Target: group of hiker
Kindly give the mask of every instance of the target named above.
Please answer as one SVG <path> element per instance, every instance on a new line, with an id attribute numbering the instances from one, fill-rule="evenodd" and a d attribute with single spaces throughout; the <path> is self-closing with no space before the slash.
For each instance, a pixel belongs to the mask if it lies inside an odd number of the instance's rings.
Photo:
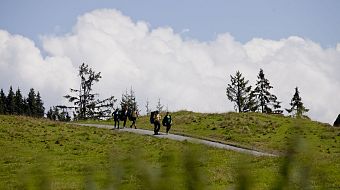
<path id="1" fill-rule="evenodd" d="M 114 124 L 114 128 L 120 129 L 120 121 L 124 122 L 123 123 L 123 128 L 127 127 L 126 126 L 127 119 L 128 119 L 132 122 L 130 126 L 130 128 L 134 127 L 136 130 L 136 122 L 138 115 L 138 113 L 136 109 L 130 109 L 124 108 L 120 110 L 117 108 L 113 113 Z"/>
<path id="2" fill-rule="evenodd" d="M 128 119 L 132 122 L 130 126 L 130 128 L 134 127 L 137 130 L 136 121 L 138 117 L 138 111 L 135 109 L 131 109 L 125 108 L 119 109 L 117 108 L 113 113 L 114 125 L 114 129 L 120 129 L 120 121 L 124 122 L 123 123 L 122 129 L 126 127 L 127 118 Z M 154 135 L 159 135 L 160 128 L 161 124 L 166 127 L 166 134 L 168 134 L 172 124 L 172 120 L 171 116 L 168 111 L 163 118 L 163 120 L 159 111 L 154 111 L 150 113 L 150 123 L 154 125 Z"/>

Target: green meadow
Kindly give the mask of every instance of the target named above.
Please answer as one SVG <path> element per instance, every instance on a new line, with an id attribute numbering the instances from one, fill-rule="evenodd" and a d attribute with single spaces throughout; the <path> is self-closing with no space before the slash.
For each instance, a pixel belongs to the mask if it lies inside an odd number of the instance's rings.
<path id="1" fill-rule="evenodd" d="M 252 113 L 242 114 L 233 113 L 219 114 L 205 114 L 182 111 L 172 114 L 174 123 L 171 133 L 175 133 L 232 144 L 238 146 L 276 153 L 279 157 L 255 157 L 231 151 L 212 148 L 187 142 L 180 142 L 106 129 L 102 129 L 91 127 L 81 127 L 77 125 L 19 116 L 0 116 L 0 189 L 340 189 L 340 130 L 327 125 L 307 120 L 298 120 L 281 116 Z M 138 118 L 137 127 L 152 130 L 147 117 Z M 112 121 L 86 121 L 107 124 L 112 124 Z"/>

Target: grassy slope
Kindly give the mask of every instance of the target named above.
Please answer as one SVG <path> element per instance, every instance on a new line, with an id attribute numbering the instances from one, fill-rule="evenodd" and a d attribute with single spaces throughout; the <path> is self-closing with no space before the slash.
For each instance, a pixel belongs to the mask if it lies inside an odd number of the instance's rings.
<path id="1" fill-rule="evenodd" d="M 331 127 L 330 125 L 312 121 L 306 119 L 302 120 L 295 119 L 279 115 L 269 115 L 258 113 L 240 113 L 208 114 L 196 113 L 185 111 L 181 111 L 172 114 L 174 124 L 171 130 L 172 133 L 180 134 L 218 141 L 238 146 L 281 154 L 286 151 L 287 147 L 292 141 L 290 139 L 295 136 L 299 136 L 303 151 L 307 151 L 313 162 L 319 170 L 323 170 L 327 173 L 329 180 L 336 184 L 336 187 L 340 188 L 340 128 Z M 149 118 L 145 116 L 139 118 L 137 122 L 138 128 L 153 130 L 153 126 L 149 122 Z M 99 121 L 108 124 L 112 124 L 112 121 Z M 161 131 L 166 130 L 162 126 Z"/>
<path id="2" fill-rule="evenodd" d="M 169 187 L 176 189 L 184 189 L 190 181 L 195 181 L 194 185 L 204 186 L 199 183 L 201 178 L 205 179 L 206 188 L 215 189 L 225 189 L 236 182 L 236 168 L 239 164 L 240 154 L 233 152 L 198 146 L 199 151 L 193 153 L 188 156 L 185 150 L 191 143 L 173 141 L 165 139 L 159 139 L 148 136 L 143 136 L 104 129 L 74 126 L 61 123 L 24 117 L 6 116 L 0 116 L 0 188 L 5 189 L 36 189 L 33 187 L 46 187 L 50 185 L 53 189 L 83 189 L 87 187 L 95 186 L 102 189 L 114 184 L 122 189 L 144 189 L 153 185 L 155 189 Z M 274 179 L 278 174 L 278 165 L 281 158 L 266 158 L 246 157 L 249 161 L 248 169 L 249 175 L 253 176 L 253 189 L 262 189 L 267 188 L 274 183 Z M 195 174 L 194 170 L 199 170 L 198 175 L 188 179 L 190 175 Z M 157 183 L 147 183 L 151 178 Z M 147 175 L 148 171 L 153 175 Z M 122 179 L 115 182 L 117 178 Z M 160 178 L 163 180 L 155 180 Z"/>

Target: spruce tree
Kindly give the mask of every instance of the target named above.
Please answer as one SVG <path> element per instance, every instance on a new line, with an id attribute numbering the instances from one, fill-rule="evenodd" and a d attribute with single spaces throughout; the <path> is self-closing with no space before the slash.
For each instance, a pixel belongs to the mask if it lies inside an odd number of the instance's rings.
<path id="1" fill-rule="evenodd" d="M 15 114 L 15 99 L 14 101 L 15 95 L 13 91 L 12 87 L 11 85 L 6 99 L 6 110 L 7 114 Z"/>
<path id="2" fill-rule="evenodd" d="M 35 92 L 33 88 L 31 88 L 28 94 L 28 98 L 26 99 L 27 101 L 27 114 L 30 116 L 37 116 L 37 105 L 36 96 Z"/>
<path id="3" fill-rule="evenodd" d="M 23 114 L 29 116 L 30 115 L 30 111 L 28 103 L 27 98 L 24 97 L 23 100 Z"/>
<path id="4" fill-rule="evenodd" d="M 251 111 L 253 106 L 253 96 L 251 96 L 251 86 L 247 86 L 249 81 L 245 79 L 239 71 L 237 71 L 235 75 L 235 76 L 230 75 L 231 84 L 228 84 L 226 91 L 227 96 L 229 100 L 235 103 L 235 109 L 239 112 L 244 112 Z"/>
<path id="5" fill-rule="evenodd" d="M 53 115 L 53 111 L 51 107 L 49 107 L 51 108 L 47 111 L 46 116 L 48 119 L 53 120 L 52 115 Z"/>
<path id="6" fill-rule="evenodd" d="M 159 97 L 156 107 L 156 110 L 160 113 L 163 111 L 164 105 L 161 104 L 161 101 Z"/>
<path id="7" fill-rule="evenodd" d="M 120 104 L 122 109 L 126 109 L 125 108 L 131 111 L 133 110 L 137 110 L 138 112 L 138 105 L 136 101 L 135 93 L 132 88 L 131 86 L 129 94 L 127 90 L 126 91 L 126 92 L 122 94 L 122 96 Z"/>
<path id="8" fill-rule="evenodd" d="M 112 96 L 103 100 L 95 99 L 98 94 L 92 92 L 92 88 L 95 82 L 98 82 L 101 77 L 101 73 L 99 72 L 97 73 L 84 63 L 79 67 L 79 72 L 78 76 L 79 76 L 81 80 L 79 89 L 71 89 L 71 92 L 76 93 L 76 95 L 69 95 L 63 96 L 75 105 L 72 107 L 67 107 L 67 109 L 75 109 L 74 118 L 76 120 L 88 119 L 90 118 L 95 119 L 99 119 L 103 117 L 109 117 L 113 110 L 113 105 L 116 99 Z M 56 106 L 59 107 L 66 107 L 64 106 Z"/>
<path id="9" fill-rule="evenodd" d="M 3 91 L 3 89 L 1 89 L 0 92 L 0 114 L 6 114 L 6 96 Z"/>
<path id="10" fill-rule="evenodd" d="M 151 111 L 149 105 L 150 107 L 149 102 L 149 101 L 147 98 L 145 107 L 146 109 L 146 114 L 149 115 Z"/>
<path id="11" fill-rule="evenodd" d="M 45 109 L 43 105 L 43 101 L 42 100 L 39 91 L 36 96 L 36 116 L 39 117 L 44 117 L 44 113 Z"/>
<path id="12" fill-rule="evenodd" d="M 260 69 L 256 86 L 253 92 L 252 92 L 255 98 L 256 104 L 255 103 L 255 108 L 263 113 L 282 113 L 283 111 L 279 109 L 281 108 L 280 103 L 282 102 L 277 101 L 277 97 L 269 92 L 273 87 L 270 84 L 269 80 L 265 78 L 265 76 L 262 69 Z"/>
<path id="13" fill-rule="evenodd" d="M 23 115 L 25 110 L 24 111 L 25 107 L 23 97 L 19 88 L 18 88 L 15 94 L 14 100 L 15 106 L 15 110 L 14 108 L 15 114 L 19 115 Z"/>
<path id="14" fill-rule="evenodd" d="M 286 109 L 287 112 L 293 114 L 291 115 L 297 117 L 301 117 L 305 116 L 303 114 L 309 111 L 309 109 L 305 108 L 302 101 L 302 98 L 300 97 L 298 87 L 296 87 L 295 90 L 295 92 L 292 99 L 290 104 L 291 108 L 290 109 Z"/>

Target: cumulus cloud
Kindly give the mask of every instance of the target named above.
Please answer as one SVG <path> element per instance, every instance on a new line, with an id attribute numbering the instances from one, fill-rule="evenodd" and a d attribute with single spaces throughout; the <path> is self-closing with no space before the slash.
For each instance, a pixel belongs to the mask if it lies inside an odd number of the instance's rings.
<path id="1" fill-rule="evenodd" d="M 294 92 L 294 88 L 298 85 L 305 105 L 312 110 L 307 114 L 317 120 L 332 123 L 339 111 L 340 103 L 338 99 L 340 92 L 340 75 L 336 73 L 340 68 L 340 43 L 334 48 L 325 49 L 313 41 L 294 36 L 276 41 L 256 38 L 244 44 L 237 41 L 228 33 L 218 35 L 215 40 L 206 42 L 190 39 L 183 39 L 180 33 L 175 32 L 169 27 L 151 28 L 146 21 L 134 21 L 117 10 L 99 9 L 85 14 L 79 17 L 77 23 L 69 33 L 61 36 L 46 35 L 42 39 L 43 50 L 48 56 L 44 57 L 39 50 L 30 39 L 17 35 L 12 35 L 5 31 L 0 31 L 0 54 L 1 86 L 37 87 L 50 105 L 63 103 L 62 96 L 68 93 L 69 87 L 78 87 L 77 69 L 81 63 L 85 62 L 96 70 L 102 72 L 102 80 L 94 87 L 103 97 L 114 95 L 119 99 L 122 93 L 132 86 L 136 92 L 140 108 L 143 109 L 147 98 L 154 108 L 158 98 L 172 110 L 186 109 L 203 112 L 221 112 L 233 110 L 233 104 L 228 101 L 225 94 L 225 89 L 231 75 L 240 70 L 251 83 L 255 84 L 259 68 L 263 69 L 274 88 L 272 92 L 283 102 L 283 106 L 287 107 Z"/>

